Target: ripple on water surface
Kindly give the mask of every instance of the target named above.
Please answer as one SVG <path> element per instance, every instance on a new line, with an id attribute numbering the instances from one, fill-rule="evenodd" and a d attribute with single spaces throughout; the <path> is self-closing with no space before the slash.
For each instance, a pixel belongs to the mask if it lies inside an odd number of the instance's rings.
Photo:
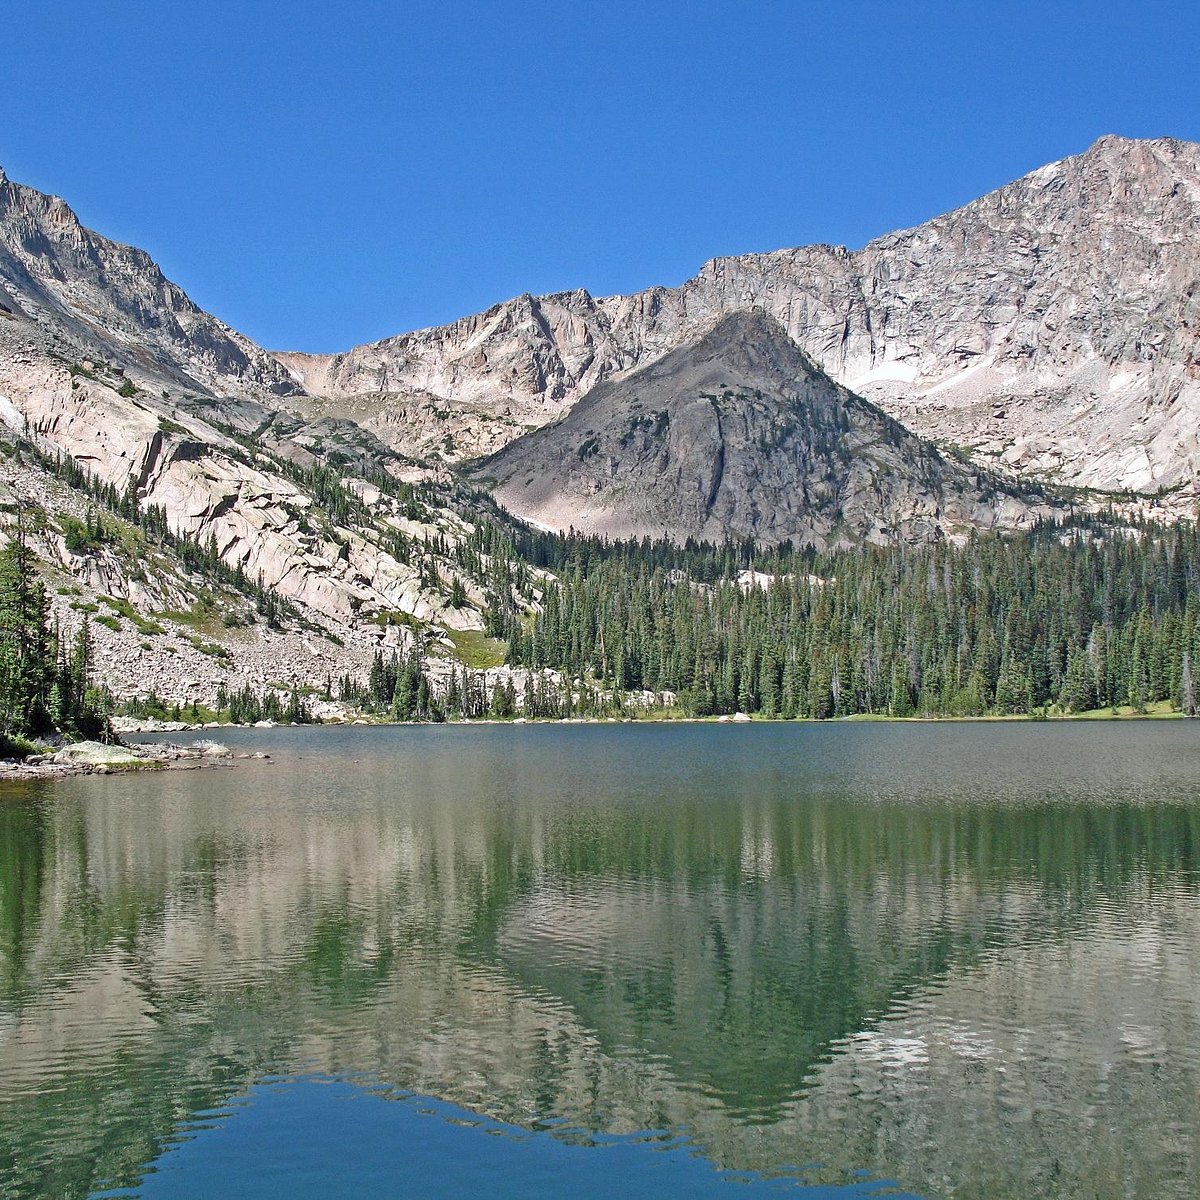
<path id="1" fill-rule="evenodd" d="M 342 1080 L 297 1080 L 257 1085 L 237 1103 L 192 1122 L 171 1148 L 149 1167 L 139 1187 L 99 1190 L 94 1200 L 137 1195 L 147 1200 L 236 1195 L 247 1200 L 326 1198 L 351 1191 L 363 1195 L 419 1195 L 430 1200 L 483 1196 L 529 1200 L 576 1196 L 584 1200 L 623 1200 L 634 1195 L 652 1200 L 730 1195 L 729 1184 L 739 1184 L 738 1196 L 795 1196 L 803 1200 L 852 1200 L 883 1195 L 919 1200 L 897 1189 L 894 1182 L 858 1170 L 837 1184 L 807 1184 L 803 1170 L 770 1175 L 718 1169 L 681 1136 L 650 1131 L 628 1136 L 606 1136 L 561 1127 L 519 1128 L 428 1097 L 364 1090 Z"/>
<path id="2" fill-rule="evenodd" d="M 79 779 L 7 793 L 0 805 L 0 1191 L 15 1196 L 85 1196 L 104 1184 L 154 1195 L 311 1194 L 398 1186 L 420 1167 L 424 1194 L 604 1194 L 630 1178 L 645 1195 L 694 1195 L 738 1177 L 754 1190 L 798 1187 L 779 1173 L 799 1162 L 805 1183 L 870 1191 L 889 1178 L 911 1195 L 963 1197 L 1194 1197 L 1200 1189 L 1200 926 L 1197 918 L 1200 766 L 1194 725 L 1165 726 L 860 726 L 272 731 L 273 766 L 150 778 Z M 249 746 L 267 735 L 231 732 Z"/>

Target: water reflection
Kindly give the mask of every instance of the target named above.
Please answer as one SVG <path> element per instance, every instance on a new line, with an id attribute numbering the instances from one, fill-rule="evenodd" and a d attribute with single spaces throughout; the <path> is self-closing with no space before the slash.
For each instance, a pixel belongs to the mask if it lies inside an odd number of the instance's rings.
<path id="1" fill-rule="evenodd" d="M 1194 1195 L 1200 1188 L 1200 927 L 1197 922 L 1198 758 L 1191 726 L 1172 726 L 370 730 L 273 733 L 274 766 L 143 778 L 76 780 L 0 798 L 0 1179 L 14 1194 L 85 1195 L 102 1181 L 130 1186 L 193 1113 L 221 1105 L 265 1074 L 361 1074 L 522 1125 L 550 1121 L 611 1133 L 683 1128 L 722 1167 L 772 1172 L 789 1163 L 824 1163 L 810 1178 L 841 1182 L 852 1169 L 879 1171 L 924 1194 L 965 1196 Z"/>

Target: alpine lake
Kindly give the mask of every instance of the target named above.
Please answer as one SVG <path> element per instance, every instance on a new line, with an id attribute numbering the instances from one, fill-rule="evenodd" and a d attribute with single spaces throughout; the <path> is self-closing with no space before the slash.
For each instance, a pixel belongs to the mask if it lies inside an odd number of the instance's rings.
<path id="1" fill-rule="evenodd" d="M 217 735 L 235 750 L 267 750 L 273 762 L 0 786 L 0 1196 L 141 1197 L 756 1197 L 1156 1198 L 1200 1196 L 1200 725 L 1185 721 L 1144 722 L 531 725 L 233 730 Z"/>

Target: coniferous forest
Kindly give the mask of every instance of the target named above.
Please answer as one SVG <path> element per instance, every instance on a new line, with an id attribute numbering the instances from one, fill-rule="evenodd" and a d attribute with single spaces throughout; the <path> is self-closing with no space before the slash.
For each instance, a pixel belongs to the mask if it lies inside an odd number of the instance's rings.
<path id="1" fill-rule="evenodd" d="M 1200 650 L 1200 535 L 1195 524 L 1130 523 L 1110 514 L 1043 523 L 1023 534 L 972 534 L 965 542 L 895 547 L 866 546 L 827 552 L 729 541 L 720 545 L 658 541 L 624 542 L 538 531 L 513 520 L 477 493 L 456 496 L 475 533 L 451 548 L 445 543 L 404 546 L 406 558 L 435 553 L 487 588 L 486 631 L 507 645 L 506 663 L 531 670 L 519 696 L 511 680 L 491 685 L 465 668 L 452 670 L 447 686 L 434 687 L 417 653 L 377 659 L 367 678 L 340 680 L 339 698 L 396 720 L 609 715 L 655 706 L 690 717 L 746 712 L 771 718 L 1034 715 L 1168 706 L 1189 716 L 1197 713 L 1193 668 Z M 0 732 L 27 738 L 56 729 L 94 735 L 105 728 L 108 697 L 103 680 L 92 680 L 87 626 L 68 647 L 52 627 L 31 553 L 19 538 L 0 555 Z M 218 709 L 237 719 L 312 720 L 303 700 L 245 693 L 219 698 Z M 165 536 L 165 517 L 80 479 L 100 503 Z M 204 555 L 177 537 L 192 566 L 222 572 L 213 546 Z M 458 575 L 447 582 L 462 604 L 465 591 Z"/>
<path id="2" fill-rule="evenodd" d="M 1014 536 L 974 535 L 965 544 L 899 548 L 867 547 L 830 553 L 756 552 L 751 544 L 676 548 L 667 543 L 608 544 L 587 538 L 529 534 L 524 556 L 554 572 L 536 618 L 524 617 L 511 605 L 492 613 L 493 632 L 508 640 L 511 663 L 555 668 L 577 678 L 593 677 L 620 691 L 648 689 L 675 693 L 679 709 L 693 715 L 745 712 L 785 718 L 828 718 L 853 714 L 978 716 L 1082 711 L 1166 701 L 1191 716 L 1197 709 L 1191 668 L 1199 649 L 1200 538 L 1193 524 L 1119 526 L 1101 519 L 1079 518 Z"/>
<path id="3" fill-rule="evenodd" d="M 24 740 L 56 730 L 93 738 L 107 734 L 109 698 L 105 689 L 91 685 L 91 633 L 85 621 L 69 645 L 50 620 L 46 592 L 36 573 L 34 556 L 19 535 L 0 551 L 0 754 L 24 748 Z"/>

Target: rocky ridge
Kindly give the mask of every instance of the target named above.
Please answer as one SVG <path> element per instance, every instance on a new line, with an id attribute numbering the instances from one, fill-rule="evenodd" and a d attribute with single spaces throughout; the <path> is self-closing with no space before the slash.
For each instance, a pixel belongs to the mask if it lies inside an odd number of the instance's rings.
<path id="1" fill-rule="evenodd" d="M 1001 468 L 1082 486 L 1116 490 L 1177 489 L 1175 511 L 1187 511 L 1195 500 L 1200 448 L 1200 145 L 1167 139 L 1143 141 L 1104 136 L 1084 153 L 1049 165 L 922 226 L 886 235 L 857 250 L 821 245 L 713 260 L 682 286 L 598 299 L 583 291 L 515 299 L 445 327 L 405 334 L 334 356 L 278 355 L 308 392 L 334 398 L 395 447 L 454 459 L 495 451 L 525 429 L 555 421 L 597 382 L 651 362 L 689 341 L 727 312 L 761 307 L 833 378 L 868 397 L 923 436 L 960 445 Z"/>
<path id="2" fill-rule="evenodd" d="M 662 537 L 718 541 L 729 535 L 773 544 L 786 541 L 823 548 L 863 542 L 929 541 L 978 529 L 1021 527 L 1053 511 L 1050 504 L 948 458 L 867 402 L 832 381 L 790 339 L 776 320 L 759 311 L 725 316 L 697 341 L 672 351 L 654 363 L 594 387 L 560 421 L 525 435 L 475 468 L 505 508 L 539 525 L 622 538 Z"/>
<path id="3" fill-rule="evenodd" d="M 415 568 L 397 561 L 375 534 L 336 526 L 321 516 L 308 490 L 282 473 L 277 460 L 251 449 L 192 410 L 131 386 L 128 376 L 115 375 L 96 364 L 68 364 L 43 356 L 22 360 L 0 353 L 0 416 L 14 433 L 54 452 L 70 456 L 90 474 L 124 492 L 132 487 L 142 504 L 164 507 L 175 530 L 203 544 L 213 539 L 223 562 L 333 622 L 346 623 L 356 614 L 401 609 L 425 620 L 438 616 L 453 624 L 459 619 L 421 591 Z M 394 503 L 364 487 L 383 530 L 419 539 L 435 530 L 444 531 L 448 517 L 433 523 L 407 519 Z"/>
<path id="4" fill-rule="evenodd" d="M 166 279 L 151 257 L 140 249 L 116 243 L 84 227 L 64 200 L 12 182 L 0 167 L 0 318 L 26 317 L 53 334 L 70 336 L 98 347 L 120 365 L 188 389 L 228 393 L 262 389 L 282 396 L 298 390 L 287 370 L 255 344 L 194 304 L 181 288 Z"/>
<path id="5" fill-rule="evenodd" d="M 344 715 L 342 707 L 316 698 L 344 675 L 363 680 L 377 651 L 402 654 L 419 645 L 430 679 L 442 686 L 463 660 L 453 635 L 480 635 L 485 586 L 456 562 L 456 546 L 471 533 L 470 521 L 439 501 L 451 481 L 400 455 L 351 420 L 288 411 L 295 386 L 279 364 L 199 310 L 142 254 L 84 230 L 64 203 L 4 180 L 0 232 L 0 545 L 20 521 L 43 563 L 54 617 L 68 640 L 88 618 L 98 672 L 120 697 L 156 695 L 168 703 L 213 705 L 218 690 L 304 688 L 323 717 Z M 214 552 L 226 569 L 237 570 L 294 610 L 281 627 L 261 617 L 244 595 L 199 574 L 43 465 L 27 448 L 74 463 L 93 481 L 135 498 L 141 510 L 162 509 L 174 535 Z M 111 541 L 71 547 L 67 535 L 96 509 Z M 482 670 L 486 690 L 499 681 L 524 689 L 523 673 L 495 666 Z M 403 484 L 432 484 L 424 501 L 403 500 Z M 450 602 L 453 581 L 462 585 L 462 600 Z M 180 318 L 173 325 L 159 304 Z"/>
<path id="6" fill-rule="evenodd" d="M 0 437 L 73 460 L 93 479 L 135 496 L 142 507 L 162 507 L 175 534 L 214 547 L 221 560 L 300 609 L 339 639 L 382 615 L 401 613 L 436 630 L 481 628 L 482 590 L 464 579 L 469 605 L 451 609 L 442 590 L 426 584 L 419 563 L 397 559 L 397 541 L 422 543 L 437 535 L 450 546 L 468 530 L 452 513 L 404 506 L 366 480 L 416 481 L 431 475 L 351 421 L 327 417 L 309 421 L 280 407 L 297 386 L 280 363 L 194 305 L 141 250 L 119 245 L 83 227 L 66 203 L 0 177 Z M 82 583 L 155 611 L 189 605 L 196 597 L 189 581 L 177 582 L 168 598 L 147 593 L 139 564 L 92 555 Z M 364 511 L 352 528 L 332 517 L 317 500 L 302 471 L 329 465 L 346 483 Z M 21 477 L 25 500 L 61 493 L 26 472 Z M 51 522 L 71 505 L 45 509 Z"/>

